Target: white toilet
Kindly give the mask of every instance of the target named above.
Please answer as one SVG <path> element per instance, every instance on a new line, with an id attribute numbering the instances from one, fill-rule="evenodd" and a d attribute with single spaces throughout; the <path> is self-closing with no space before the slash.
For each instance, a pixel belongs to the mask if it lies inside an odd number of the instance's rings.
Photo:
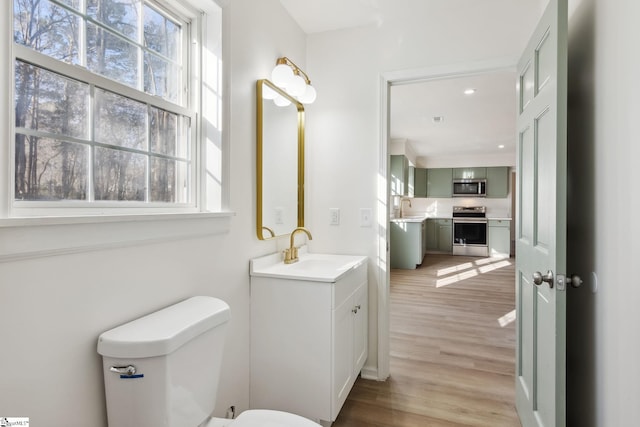
<path id="1" fill-rule="evenodd" d="M 230 317 L 229 306 L 223 301 L 212 297 L 196 296 L 100 334 L 97 352 L 103 356 L 103 363 L 108 421 L 110 427 L 316 427 L 320 425 L 305 418 L 285 412 L 268 410 L 249 410 L 242 413 L 234 420 L 211 417 L 215 404 L 226 325 Z"/>

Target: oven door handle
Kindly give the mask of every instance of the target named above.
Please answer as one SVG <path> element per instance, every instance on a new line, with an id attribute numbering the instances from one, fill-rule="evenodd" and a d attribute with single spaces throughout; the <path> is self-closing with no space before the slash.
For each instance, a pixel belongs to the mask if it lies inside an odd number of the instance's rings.
<path id="1" fill-rule="evenodd" d="M 454 218 L 453 221 L 454 224 L 459 223 L 464 223 L 475 224 L 473 223 L 482 224 L 486 224 L 489 222 L 485 219 L 470 219 L 466 218 L 464 219 L 460 219 Z"/>

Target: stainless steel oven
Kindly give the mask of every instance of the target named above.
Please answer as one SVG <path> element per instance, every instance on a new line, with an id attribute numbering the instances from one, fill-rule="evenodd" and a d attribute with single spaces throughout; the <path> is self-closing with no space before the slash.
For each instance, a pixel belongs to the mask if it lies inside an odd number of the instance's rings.
<path id="1" fill-rule="evenodd" d="M 453 211 L 453 255 L 481 256 L 488 256 L 487 231 L 486 207 L 470 207 L 454 206 Z"/>

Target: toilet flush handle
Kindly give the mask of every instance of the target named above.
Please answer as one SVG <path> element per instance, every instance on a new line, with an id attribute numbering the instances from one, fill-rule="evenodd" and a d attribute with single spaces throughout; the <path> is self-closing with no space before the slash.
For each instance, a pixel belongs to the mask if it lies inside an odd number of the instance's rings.
<path id="1" fill-rule="evenodd" d="M 111 366 L 109 371 L 114 372 L 122 375 L 126 375 L 131 376 L 135 374 L 136 370 L 135 366 L 131 365 L 127 365 L 129 366 Z"/>

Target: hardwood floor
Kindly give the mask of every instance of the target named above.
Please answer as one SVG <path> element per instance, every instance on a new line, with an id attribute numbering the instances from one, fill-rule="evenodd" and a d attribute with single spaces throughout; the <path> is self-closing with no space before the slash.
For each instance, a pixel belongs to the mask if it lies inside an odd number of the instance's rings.
<path id="1" fill-rule="evenodd" d="M 444 426 L 520 427 L 514 404 L 515 318 L 514 259 L 492 259 L 428 254 L 423 263 L 417 270 L 391 270 L 391 314 L 390 333 L 391 345 L 390 378 L 385 382 L 358 379 L 333 427 L 403 427 Z"/>

